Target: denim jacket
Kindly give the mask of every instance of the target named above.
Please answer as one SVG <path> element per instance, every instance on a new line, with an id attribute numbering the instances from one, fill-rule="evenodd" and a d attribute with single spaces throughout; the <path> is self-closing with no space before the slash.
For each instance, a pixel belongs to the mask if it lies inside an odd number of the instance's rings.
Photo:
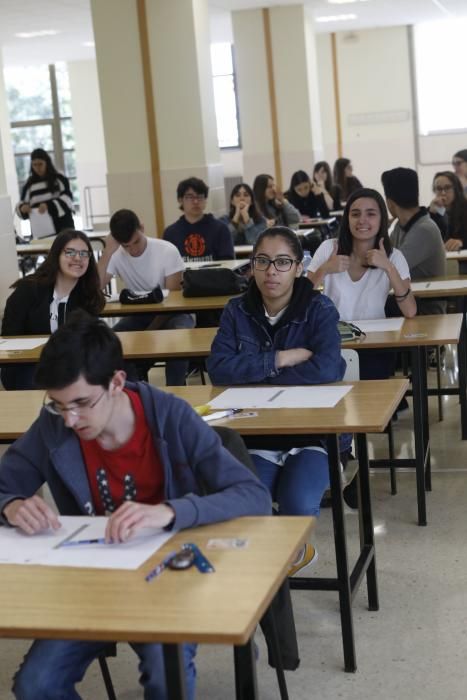
<path id="1" fill-rule="evenodd" d="M 218 332 L 213 342 L 207 366 L 211 381 L 217 385 L 260 383 L 283 385 L 296 385 L 326 383 L 342 380 L 345 369 L 345 362 L 341 356 L 341 346 L 337 323 L 339 315 L 331 300 L 313 289 L 310 281 L 305 278 L 296 278 L 292 299 L 284 315 L 275 327 L 271 327 L 266 320 L 258 289 L 253 281 L 244 296 L 231 300 L 223 311 Z M 276 352 L 299 347 L 307 348 L 313 353 L 310 359 L 297 365 L 280 369 L 276 368 Z"/>

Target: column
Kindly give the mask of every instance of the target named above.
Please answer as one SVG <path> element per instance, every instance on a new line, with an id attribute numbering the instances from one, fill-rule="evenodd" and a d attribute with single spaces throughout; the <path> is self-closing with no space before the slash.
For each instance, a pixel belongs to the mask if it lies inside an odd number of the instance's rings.
<path id="1" fill-rule="evenodd" d="M 255 176 L 262 172 L 272 174 L 284 189 L 288 187 L 291 175 L 297 169 L 311 171 L 314 162 L 322 157 L 322 140 L 314 28 L 311 11 L 301 5 L 232 12 L 232 16 L 236 62 L 245 180 L 251 183 Z"/>
<path id="2" fill-rule="evenodd" d="M 209 209 L 217 214 L 224 208 L 223 173 L 217 139 L 211 71 L 208 10 L 207 0 L 178 0 L 174 3 L 163 0 L 91 0 L 92 7 L 108 169 L 107 178 L 111 211 L 124 206 L 134 209 L 145 222 L 147 233 L 161 235 L 163 227 L 174 221 L 180 214 L 176 197 L 176 186 L 181 179 L 193 175 L 204 179 L 211 188 Z"/>

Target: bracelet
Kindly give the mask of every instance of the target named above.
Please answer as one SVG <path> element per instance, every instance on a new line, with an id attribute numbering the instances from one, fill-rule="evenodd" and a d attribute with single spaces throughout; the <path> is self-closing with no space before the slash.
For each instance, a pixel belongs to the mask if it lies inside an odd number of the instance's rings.
<path id="1" fill-rule="evenodd" d="M 411 292 L 411 288 L 409 287 L 407 291 L 402 295 L 398 295 L 394 294 L 394 296 L 397 302 L 399 302 L 405 300 Z"/>

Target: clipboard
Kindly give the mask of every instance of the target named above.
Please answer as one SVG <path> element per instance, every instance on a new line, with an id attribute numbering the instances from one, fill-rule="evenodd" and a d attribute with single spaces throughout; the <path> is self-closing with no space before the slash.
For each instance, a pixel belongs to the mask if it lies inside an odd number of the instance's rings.
<path id="1" fill-rule="evenodd" d="M 35 239 L 41 239 L 56 234 L 54 223 L 52 218 L 48 212 L 40 213 L 36 207 L 30 210 L 29 217 L 32 237 Z"/>

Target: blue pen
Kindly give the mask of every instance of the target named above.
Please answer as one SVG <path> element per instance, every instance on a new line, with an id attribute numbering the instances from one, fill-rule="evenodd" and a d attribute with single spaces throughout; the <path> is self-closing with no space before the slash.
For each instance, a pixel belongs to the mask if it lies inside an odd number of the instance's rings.
<path id="1" fill-rule="evenodd" d="M 97 538 L 93 539 L 73 540 L 63 542 L 60 546 L 62 547 L 66 547 L 84 545 L 102 544 L 106 544 L 105 538 Z"/>
<path id="2" fill-rule="evenodd" d="M 161 574 L 167 567 L 172 559 L 177 553 L 176 551 L 171 551 L 164 560 L 154 567 L 145 577 L 145 581 L 150 582 L 155 578 Z"/>

